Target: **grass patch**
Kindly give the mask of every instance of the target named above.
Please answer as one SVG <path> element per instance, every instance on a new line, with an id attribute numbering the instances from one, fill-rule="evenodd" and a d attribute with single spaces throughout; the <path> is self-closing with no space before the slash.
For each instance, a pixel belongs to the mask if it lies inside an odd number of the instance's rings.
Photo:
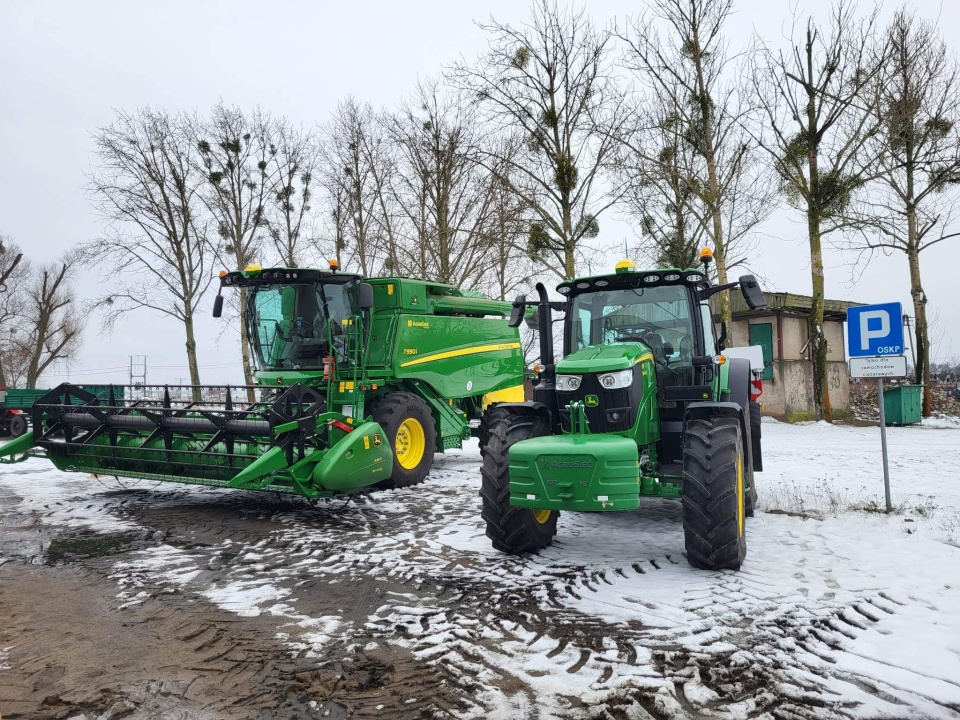
<path id="1" fill-rule="evenodd" d="M 945 536 L 947 543 L 960 548 L 960 510 L 952 508 L 945 512 L 940 514 L 938 518 L 938 525 Z"/>
<path id="2" fill-rule="evenodd" d="M 838 488 L 825 479 L 820 479 L 813 485 L 800 485 L 794 482 L 776 484 L 763 491 L 761 497 L 761 508 L 767 512 L 811 519 L 822 519 L 827 515 L 835 515 L 850 508 L 851 503 L 846 489 Z"/>

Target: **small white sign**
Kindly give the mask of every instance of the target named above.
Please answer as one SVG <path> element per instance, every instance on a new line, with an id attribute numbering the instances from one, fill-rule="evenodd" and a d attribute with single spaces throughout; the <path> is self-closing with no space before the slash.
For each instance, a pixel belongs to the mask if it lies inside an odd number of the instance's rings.
<path id="1" fill-rule="evenodd" d="M 893 355 L 889 356 L 861 357 L 851 358 L 849 362 L 850 376 L 854 378 L 870 378 L 903 377 L 907 376 L 907 366 L 906 357 L 902 355 Z"/>

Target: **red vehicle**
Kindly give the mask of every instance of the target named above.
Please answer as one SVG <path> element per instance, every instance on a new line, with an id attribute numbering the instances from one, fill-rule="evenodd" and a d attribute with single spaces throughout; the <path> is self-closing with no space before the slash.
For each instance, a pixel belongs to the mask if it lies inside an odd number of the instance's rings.
<path id="1" fill-rule="evenodd" d="M 30 427 L 30 419 L 29 410 L 37 398 L 49 392 L 45 389 L 35 390 L 13 389 L 5 386 L 0 386 L 0 435 L 19 437 L 28 431 Z"/>

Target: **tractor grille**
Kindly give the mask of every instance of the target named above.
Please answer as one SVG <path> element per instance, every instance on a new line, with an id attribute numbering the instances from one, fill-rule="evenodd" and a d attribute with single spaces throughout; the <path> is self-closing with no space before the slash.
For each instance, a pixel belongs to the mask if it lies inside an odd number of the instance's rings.
<path id="1" fill-rule="evenodd" d="M 575 400 L 583 401 L 587 395 L 596 395 L 599 401 L 598 406 L 584 408 L 591 433 L 620 432 L 631 429 L 636 422 L 638 409 L 642 398 L 642 378 L 639 364 L 634 368 L 634 380 L 632 385 L 627 389 L 606 390 L 599 383 L 598 375 L 592 373 L 583 375 L 580 387 L 574 392 L 557 392 L 558 402 L 560 409 L 561 426 L 565 430 L 570 430 L 570 419 L 569 412 L 564 411 L 563 407 Z M 620 418 L 614 419 L 613 414 L 618 414 Z"/>

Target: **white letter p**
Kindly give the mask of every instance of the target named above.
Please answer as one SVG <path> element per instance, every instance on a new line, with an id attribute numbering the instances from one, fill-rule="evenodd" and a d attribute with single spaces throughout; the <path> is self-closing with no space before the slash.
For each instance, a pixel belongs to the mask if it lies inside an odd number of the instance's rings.
<path id="1" fill-rule="evenodd" d="M 890 323 L 889 314 L 885 311 L 879 310 L 860 312 L 860 328 L 861 350 L 868 350 L 870 346 L 870 340 L 876 338 L 883 338 L 890 334 Z M 869 330 L 869 320 L 880 319 L 880 325 L 879 329 Z"/>

